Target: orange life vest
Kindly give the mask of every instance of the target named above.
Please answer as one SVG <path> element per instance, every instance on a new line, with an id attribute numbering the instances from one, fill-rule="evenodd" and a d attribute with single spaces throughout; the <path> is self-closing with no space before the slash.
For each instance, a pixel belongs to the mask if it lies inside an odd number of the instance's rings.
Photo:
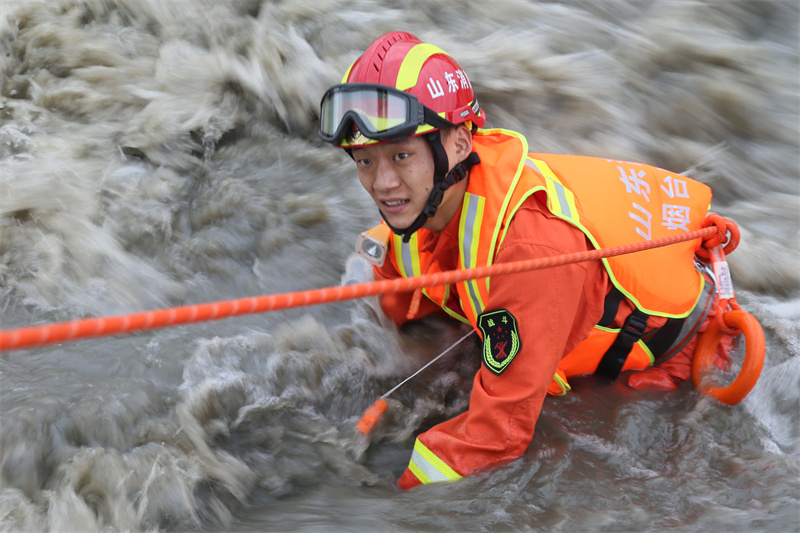
<path id="1" fill-rule="evenodd" d="M 459 269 L 489 265 L 493 263 L 512 218 L 521 204 L 532 194 L 542 195 L 550 212 L 580 229 L 597 249 L 637 242 L 700 229 L 712 200 L 710 188 L 694 180 L 649 165 L 589 157 L 545 154 L 529 154 L 526 139 L 518 133 L 501 129 L 477 130 L 472 140 L 482 163 L 472 168 L 464 197 L 459 228 Z M 692 312 L 704 291 L 705 278 L 695 267 L 694 254 L 701 243 L 697 240 L 602 260 L 610 279 L 618 291 L 632 302 L 642 314 L 684 319 Z M 450 315 L 474 327 L 489 298 L 491 279 L 486 278 L 426 289 L 422 292 Z M 598 325 L 590 335 L 562 360 L 550 389 L 552 394 L 562 394 L 568 390 L 567 377 L 595 372 L 606 352 L 618 338 L 620 330 Z M 427 236 L 424 228 L 416 232 L 406 244 L 396 234 L 391 244 L 390 259 L 403 277 L 441 272 L 436 258 L 419 249 L 418 242 Z M 632 346 L 622 369 L 645 368 L 654 363 L 654 356 L 640 338 Z"/>

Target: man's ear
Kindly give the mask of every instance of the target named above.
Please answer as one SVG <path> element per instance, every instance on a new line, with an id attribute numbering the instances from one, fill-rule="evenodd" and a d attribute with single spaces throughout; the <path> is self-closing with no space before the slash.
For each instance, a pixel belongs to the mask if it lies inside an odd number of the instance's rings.
<path id="1" fill-rule="evenodd" d="M 455 130 L 452 135 L 454 141 L 455 153 L 457 161 L 460 162 L 464 160 L 472 151 L 473 144 L 472 133 L 469 128 L 462 124 L 460 124 Z"/>

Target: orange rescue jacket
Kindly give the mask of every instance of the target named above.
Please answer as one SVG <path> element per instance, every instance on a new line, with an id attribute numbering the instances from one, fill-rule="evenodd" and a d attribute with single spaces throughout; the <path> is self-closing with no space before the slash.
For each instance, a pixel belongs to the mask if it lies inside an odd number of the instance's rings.
<path id="1" fill-rule="evenodd" d="M 524 200 L 533 194 L 542 195 L 550 212 L 579 228 L 596 248 L 622 245 L 700 229 L 710 205 L 711 189 L 692 179 L 644 164 L 580 156 L 529 153 L 526 139 L 518 133 L 501 129 L 477 130 L 472 143 L 482 162 L 471 169 L 468 186 L 464 196 L 459 227 L 459 270 L 492 264 L 515 213 Z M 704 293 L 705 278 L 695 267 L 694 255 L 701 241 L 698 239 L 661 248 L 603 259 L 604 266 L 616 290 L 635 305 L 640 316 L 653 315 L 678 319 L 688 317 Z M 569 388 L 567 377 L 596 372 L 608 350 L 628 332 L 598 324 L 590 335 L 562 360 L 549 391 L 553 394 L 564 394 Z M 480 335 L 477 321 L 488 299 L 492 279 L 486 278 L 426 289 L 422 292 L 452 317 L 472 325 Z M 405 277 L 439 272 L 438 263 L 418 246 L 428 230 L 422 228 L 405 244 L 400 236 L 394 235 L 389 256 L 398 272 Z M 638 334 L 628 340 L 617 371 L 646 368 L 654 363 L 655 356 Z"/>

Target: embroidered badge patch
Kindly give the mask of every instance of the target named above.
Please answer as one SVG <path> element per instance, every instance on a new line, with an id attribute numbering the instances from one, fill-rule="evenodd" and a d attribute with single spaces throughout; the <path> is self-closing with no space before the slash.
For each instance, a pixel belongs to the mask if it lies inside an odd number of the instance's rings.
<path id="1" fill-rule="evenodd" d="M 504 309 L 482 313 L 478 318 L 478 326 L 483 334 L 483 360 L 489 370 L 498 375 L 504 371 L 519 352 L 521 346 L 516 319 L 511 313 Z"/>

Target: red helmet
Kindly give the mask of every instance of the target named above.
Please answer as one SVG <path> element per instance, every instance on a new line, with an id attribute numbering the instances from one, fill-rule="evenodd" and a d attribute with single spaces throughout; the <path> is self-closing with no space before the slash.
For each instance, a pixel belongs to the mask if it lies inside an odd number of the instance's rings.
<path id="1" fill-rule="evenodd" d="M 352 64 L 343 78 L 342 84 L 330 88 L 322 100 L 320 130 L 322 138 L 340 147 L 348 148 L 416 135 L 449 125 L 470 122 L 476 127 L 482 127 L 486 121 L 466 73 L 451 56 L 436 46 L 422 42 L 414 35 L 404 32 L 391 32 L 375 40 L 361 56 Z"/>

